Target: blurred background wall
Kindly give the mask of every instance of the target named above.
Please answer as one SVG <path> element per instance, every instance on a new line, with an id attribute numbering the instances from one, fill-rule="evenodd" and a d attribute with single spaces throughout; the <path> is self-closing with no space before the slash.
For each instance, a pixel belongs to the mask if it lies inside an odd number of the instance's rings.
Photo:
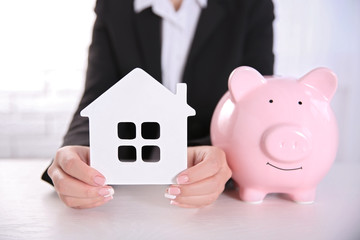
<path id="1" fill-rule="evenodd" d="M 0 158 L 51 158 L 59 146 L 72 114 L 79 100 L 83 85 L 88 46 L 90 42 L 92 26 L 95 16 L 93 11 L 95 0 L 81 0 L 77 1 L 65 0 L 60 1 L 50 0 L 14 0 L 8 1 L 0 0 L 0 110 Z"/>
<path id="2" fill-rule="evenodd" d="M 14 0 L 10 1 L 0 0 L 0 130 L 0 158 L 51 158 L 59 146 L 82 92 L 86 66 L 88 47 L 90 43 L 92 26 L 95 18 L 94 10 L 95 0 L 63 1 L 45 0 Z M 360 0 L 274 0 L 276 19 L 274 23 L 275 35 L 274 51 L 276 56 L 275 73 L 281 75 L 299 77 L 316 67 L 321 66 L 329 67 L 339 76 L 339 87 L 332 104 L 339 123 L 340 135 L 340 145 L 337 160 L 343 162 L 360 161 L 360 77 Z"/>

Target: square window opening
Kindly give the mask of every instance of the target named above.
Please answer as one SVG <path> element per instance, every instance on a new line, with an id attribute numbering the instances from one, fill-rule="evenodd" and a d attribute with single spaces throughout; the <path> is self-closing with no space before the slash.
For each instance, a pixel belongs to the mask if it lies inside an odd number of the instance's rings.
<path id="1" fill-rule="evenodd" d="M 159 123 L 155 122 L 143 122 L 141 126 L 141 134 L 143 139 L 159 139 L 160 137 L 160 127 Z"/>
<path id="2" fill-rule="evenodd" d="M 118 149 L 118 160 L 121 162 L 135 162 L 137 157 L 136 150 L 137 149 L 133 146 L 119 146 Z"/>
<path id="3" fill-rule="evenodd" d="M 131 122 L 119 122 L 117 126 L 117 130 L 118 136 L 120 139 L 135 139 L 136 137 L 136 127 L 135 123 Z"/>
<path id="4" fill-rule="evenodd" d="M 149 146 L 143 146 L 142 149 L 142 160 L 145 162 L 159 162 L 161 157 L 160 148 L 157 146 L 147 145 Z"/>

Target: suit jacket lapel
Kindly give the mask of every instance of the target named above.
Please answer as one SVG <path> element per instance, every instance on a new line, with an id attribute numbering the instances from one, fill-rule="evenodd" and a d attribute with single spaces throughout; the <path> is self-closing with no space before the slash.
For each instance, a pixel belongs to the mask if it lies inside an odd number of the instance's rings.
<path id="1" fill-rule="evenodd" d="M 142 61 L 143 59 L 144 70 L 148 72 L 152 76 L 156 79 L 161 82 L 161 37 L 160 28 L 161 20 L 158 16 L 153 13 L 151 8 L 148 8 L 135 15 L 136 29 L 137 27 L 138 40 Z"/>
<path id="2" fill-rule="evenodd" d="M 188 59 L 185 70 L 185 72 L 193 60 L 200 51 L 202 46 L 212 34 L 226 14 L 226 11 L 223 5 L 221 5 L 220 1 L 213 1 L 209 0 L 208 5 L 202 12 L 200 16 L 198 24 L 189 54 Z"/>

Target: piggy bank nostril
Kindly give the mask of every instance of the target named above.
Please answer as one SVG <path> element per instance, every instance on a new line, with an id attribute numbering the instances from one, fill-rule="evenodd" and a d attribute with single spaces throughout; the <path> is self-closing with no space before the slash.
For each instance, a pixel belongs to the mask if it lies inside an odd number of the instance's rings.
<path id="1" fill-rule="evenodd" d="M 292 145 L 292 148 L 295 150 L 299 148 L 299 146 L 298 142 L 294 142 Z"/>

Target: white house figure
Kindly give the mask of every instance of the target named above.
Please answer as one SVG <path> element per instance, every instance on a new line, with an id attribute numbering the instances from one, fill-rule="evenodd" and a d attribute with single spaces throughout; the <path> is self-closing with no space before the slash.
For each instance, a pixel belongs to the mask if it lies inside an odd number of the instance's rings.
<path id="1" fill-rule="evenodd" d="M 101 172 L 107 178 L 107 184 L 166 184 L 175 183 L 176 175 L 187 168 L 187 117 L 195 115 L 195 110 L 186 103 L 186 83 L 178 83 L 176 94 L 172 93 L 160 83 L 140 68 L 136 68 L 129 73 L 80 112 L 82 116 L 89 117 L 90 139 L 90 165 Z"/>

